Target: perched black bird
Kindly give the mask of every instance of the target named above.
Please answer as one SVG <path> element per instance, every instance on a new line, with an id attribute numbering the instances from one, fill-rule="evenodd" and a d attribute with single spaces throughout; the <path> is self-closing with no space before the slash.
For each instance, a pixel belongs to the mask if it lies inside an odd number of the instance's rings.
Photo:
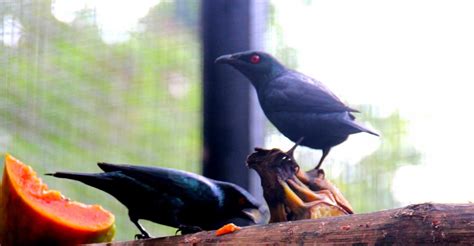
<path id="1" fill-rule="evenodd" d="M 260 210 L 261 206 L 248 192 L 235 184 L 209 179 L 199 175 L 183 171 L 166 168 L 108 164 L 104 163 L 97 163 L 104 173 L 79 173 L 59 172 L 48 174 L 55 177 L 76 180 L 106 192 L 113 196 L 128 208 L 129 218 L 137 226 L 141 233 L 135 236 L 139 238 L 147 238 L 151 237 L 137 220 L 142 219 L 177 228 L 184 234 L 204 230 L 210 230 L 217 229 L 235 219 L 240 218 L 241 225 L 260 223 L 264 220 Z"/>
<path id="2" fill-rule="evenodd" d="M 224 63 L 232 66 L 246 76 L 256 89 L 260 104 L 266 116 L 279 131 L 291 140 L 295 142 L 302 138 L 301 145 L 322 150 L 322 156 L 315 169 L 319 168 L 332 147 L 345 141 L 350 134 L 365 132 L 378 136 L 378 134 L 355 122 L 355 116 L 350 112 L 359 112 L 347 106 L 327 88 L 320 82 L 299 72 L 288 69 L 273 57 L 267 53 L 256 51 L 247 51 L 238 53 L 220 56 L 215 63 Z"/>

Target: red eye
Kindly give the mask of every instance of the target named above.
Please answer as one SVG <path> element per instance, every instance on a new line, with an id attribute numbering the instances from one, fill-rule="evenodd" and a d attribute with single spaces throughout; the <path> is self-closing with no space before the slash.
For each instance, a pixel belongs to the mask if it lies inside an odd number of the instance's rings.
<path id="1" fill-rule="evenodd" d="M 253 55 L 252 57 L 251 55 L 250 61 L 252 64 L 256 64 L 260 62 L 260 56 L 258 55 Z"/>

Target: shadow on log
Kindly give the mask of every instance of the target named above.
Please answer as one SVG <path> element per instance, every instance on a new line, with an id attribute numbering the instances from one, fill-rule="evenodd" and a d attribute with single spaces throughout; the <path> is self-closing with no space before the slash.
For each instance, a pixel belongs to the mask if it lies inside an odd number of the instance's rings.
<path id="1" fill-rule="evenodd" d="M 266 244 L 330 244 L 385 245 L 456 244 L 467 244 L 471 245 L 474 240 L 474 204 L 439 204 L 425 203 L 400 208 L 364 214 L 359 214 L 325 218 L 313 220 L 304 220 L 245 227 L 233 233 L 215 237 L 215 231 L 200 232 L 195 234 L 167 237 L 136 241 L 111 243 L 108 245 L 176 245 L 231 244 L 235 245 Z"/>

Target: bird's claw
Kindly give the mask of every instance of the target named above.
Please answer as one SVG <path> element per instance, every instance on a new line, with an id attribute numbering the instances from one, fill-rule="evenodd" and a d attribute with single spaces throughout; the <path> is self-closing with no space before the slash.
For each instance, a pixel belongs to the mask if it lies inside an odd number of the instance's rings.
<path id="1" fill-rule="evenodd" d="M 134 240 L 141 240 L 150 238 L 151 237 L 147 234 L 136 234 L 134 238 L 136 239 Z"/>
<path id="2" fill-rule="evenodd" d="M 198 232 L 203 231 L 203 229 L 197 226 L 183 225 L 179 225 L 177 231 L 175 233 L 176 236 L 179 233 L 177 232 L 181 232 L 182 235 L 187 234 L 195 233 Z"/>

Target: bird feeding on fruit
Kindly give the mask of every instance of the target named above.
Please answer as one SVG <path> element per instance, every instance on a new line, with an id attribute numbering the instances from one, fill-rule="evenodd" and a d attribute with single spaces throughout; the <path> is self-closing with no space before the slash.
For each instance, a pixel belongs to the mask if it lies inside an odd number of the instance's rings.
<path id="1" fill-rule="evenodd" d="M 209 179 L 197 174 L 169 168 L 99 163 L 97 165 L 104 171 L 100 173 L 82 173 L 60 172 L 47 174 L 55 177 L 75 180 L 109 193 L 127 207 L 130 220 L 134 223 L 141 233 L 136 235 L 137 238 L 150 238 L 148 232 L 139 224 L 138 220 L 142 219 L 177 228 L 183 234 L 195 232 L 202 230 L 215 230 L 234 220 L 242 225 L 258 224 L 266 222 L 264 207 L 249 193 L 241 187 L 231 183 Z"/>

